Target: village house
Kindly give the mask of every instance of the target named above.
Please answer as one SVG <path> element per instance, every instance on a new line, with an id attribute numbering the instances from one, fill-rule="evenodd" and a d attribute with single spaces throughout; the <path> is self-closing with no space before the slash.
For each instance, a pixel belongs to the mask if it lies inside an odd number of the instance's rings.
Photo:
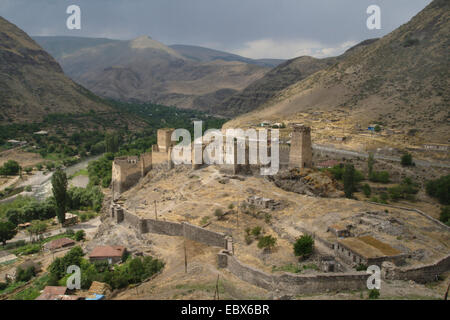
<path id="1" fill-rule="evenodd" d="M 109 264 L 113 264 L 121 262 L 124 257 L 126 253 L 126 248 L 122 246 L 99 246 L 94 248 L 89 257 L 90 262 L 108 262 Z"/>
<path id="2" fill-rule="evenodd" d="M 81 300 L 84 298 L 83 297 L 75 295 L 71 295 L 67 294 L 68 292 L 68 288 L 63 286 L 46 286 L 42 292 L 40 296 L 39 296 L 34 300 L 66 300 L 70 301 L 77 300 Z"/>
<path id="3" fill-rule="evenodd" d="M 74 240 L 67 238 L 59 238 L 61 239 L 56 239 L 46 244 L 45 247 L 46 249 L 51 251 L 64 248 L 70 247 L 74 245 L 75 245 L 76 242 Z"/>
<path id="4" fill-rule="evenodd" d="M 397 265 L 403 264 L 405 256 L 404 254 L 389 245 L 370 236 L 363 236 L 359 237 L 352 237 L 341 239 L 339 239 L 335 245 L 335 254 L 346 263 L 353 266 L 360 264 L 369 266 L 370 265 L 376 265 L 381 266 L 382 262 L 387 261 L 391 262 Z"/>

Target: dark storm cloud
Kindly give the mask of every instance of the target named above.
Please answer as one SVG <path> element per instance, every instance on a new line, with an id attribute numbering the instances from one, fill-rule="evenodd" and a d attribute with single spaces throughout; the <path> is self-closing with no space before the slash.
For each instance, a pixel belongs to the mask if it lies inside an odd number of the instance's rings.
<path id="1" fill-rule="evenodd" d="M 234 52 L 256 58 L 266 57 L 277 58 L 288 58 L 304 54 L 321 56 L 338 54 L 351 45 L 365 39 L 383 36 L 407 21 L 425 7 L 432 0 L 77 0 L 0 0 L 0 15 L 11 21 L 31 35 L 63 35 L 131 39 L 143 35 L 147 35 L 166 44 L 186 44 L 201 45 Z M 366 25 L 366 8 L 372 4 L 380 5 L 382 12 L 382 30 L 367 30 Z M 66 8 L 73 3 L 81 7 L 82 21 L 82 30 L 67 30 L 66 25 Z"/>

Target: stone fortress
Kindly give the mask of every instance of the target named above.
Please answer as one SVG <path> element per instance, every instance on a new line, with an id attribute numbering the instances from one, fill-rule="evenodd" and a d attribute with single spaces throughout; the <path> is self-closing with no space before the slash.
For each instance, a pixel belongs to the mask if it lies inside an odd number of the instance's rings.
<path id="1" fill-rule="evenodd" d="M 167 164 L 169 168 L 173 167 L 172 154 L 173 148 L 176 142 L 170 141 L 174 128 L 166 128 L 157 130 L 157 144 L 152 146 L 151 153 L 145 153 L 140 155 L 140 157 L 134 156 L 119 157 L 114 159 L 112 169 L 112 189 L 115 198 L 132 187 L 151 170 L 153 166 Z M 309 168 L 313 166 L 312 157 L 311 128 L 296 123 L 292 128 L 292 136 L 290 144 L 284 143 L 279 144 L 280 169 L 287 168 Z M 237 158 L 238 152 L 237 141 L 232 151 L 233 164 L 221 164 L 220 167 L 221 172 L 231 174 L 256 174 L 262 165 L 260 164 L 250 164 L 249 157 L 249 151 L 251 144 L 247 136 L 245 143 L 245 164 L 238 164 Z M 203 142 L 201 155 L 196 154 L 196 148 L 192 146 L 192 160 L 202 156 L 203 152 L 208 145 Z M 192 162 L 192 169 L 200 169 L 203 165 Z M 270 137 L 267 148 L 270 155 Z M 226 152 L 226 146 L 224 141 L 223 151 Z"/>

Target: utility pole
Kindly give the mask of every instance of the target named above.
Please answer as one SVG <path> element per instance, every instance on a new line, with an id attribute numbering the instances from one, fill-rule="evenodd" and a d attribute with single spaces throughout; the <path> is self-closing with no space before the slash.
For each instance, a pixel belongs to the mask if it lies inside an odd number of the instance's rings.
<path id="1" fill-rule="evenodd" d="M 214 299 L 215 301 L 217 296 L 217 300 L 220 300 L 219 293 L 219 275 L 217 275 L 216 285 L 215 288 Z"/>
<path id="2" fill-rule="evenodd" d="M 448 295 L 450 287 L 450 282 L 447 288 L 446 292 L 444 296 L 444 300 L 447 300 L 448 299 Z"/>
<path id="3" fill-rule="evenodd" d="M 155 214 L 155 219 L 158 220 L 157 213 L 157 204 L 156 200 L 154 200 L 154 204 Z"/>
<path id="4" fill-rule="evenodd" d="M 187 255 L 186 242 L 186 238 L 184 238 L 184 250 L 185 266 L 185 273 L 187 273 Z"/>

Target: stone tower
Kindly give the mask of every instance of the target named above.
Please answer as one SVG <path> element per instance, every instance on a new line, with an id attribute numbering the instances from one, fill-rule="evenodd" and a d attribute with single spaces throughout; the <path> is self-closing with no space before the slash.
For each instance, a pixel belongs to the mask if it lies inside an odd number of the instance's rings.
<path id="1" fill-rule="evenodd" d="M 289 168 L 312 168 L 312 153 L 311 132 L 311 128 L 303 125 L 294 125 L 291 140 L 291 144 L 289 156 Z"/>
<path id="2" fill-rule="evenodd" d="M 171 140 L 171 136 L 175 129 L 171 128 L 165 128 L 163 129 L 158 129 L 157 134 L 157 142 L 158 148 L 160 152 L 168 152 L 170 147 L 174 144 Z"/>

